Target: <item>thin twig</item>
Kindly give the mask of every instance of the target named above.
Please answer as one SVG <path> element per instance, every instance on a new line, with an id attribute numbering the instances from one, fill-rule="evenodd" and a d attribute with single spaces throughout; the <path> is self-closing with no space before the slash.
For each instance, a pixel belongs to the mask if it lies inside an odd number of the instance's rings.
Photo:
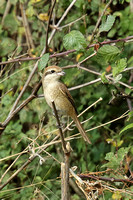
<path id="1" fill-rule="evenodd" d="M 108 7 L 109 7 L 113 0 L 110 0 L 106 5 L 103 11 L 98 19 L 98 20 L 95 27 L 91 36 L 90 43 L 92 42 L 93 38 L 100 23 L 102 18 Z"/>
<path id="2" fill-rule="evenodd" d="M 127 114 L 129 111 L 130 110 L 127 111 L 119 117 L 113 120 L 112 120 L 100 125 L 87 130 L 86 131 L 86 132 L 90 132 L 91 131 L 99 128 L 109 124 L 123 118 L 127 117 L 129 115 Z M 79 134 L 81 133 L 76 133 L 78 134 L 73 135 L 73 137 L 81 135 Z M 68 124 L 68 126 L 69 126 L 69 125 Z M 70 138 L 71 138 L 71 137 L 70 136 Z"/>
<path id="3" fill-rule="evenodd" d="M 128 115 L 129 110 L 127 111 L 119 117 L 117 118 L 115 118 L 115 119 L 100 125 L 93 128 L 87 130 L 86 132 L 89 132 L 96 129 L 104 126 L 116 121 L 123 118 L 127 117 Z"/>
<path id="4" fill-rule="evenodd" d="M 102 100 L 101 96 L 99 99 L 88 107 L 82 112 L 77 116 L 79 117 L 89 110 L 92 106 L 95 106 L 98 102 Z M 21 155 L 27 153 L 27 151 L 25 150 L 19 153 L 15 154 L 14 154 L 10 156 L 8 156 L 4 158 L 0 159 L 0 162 L 7 159 L 11 158 L 15 156 L 17 156 L 21 154 Z M 51 142 L 48 144 L 42 145 L 41 148 L 43 147 L 47 147 L 54 144 L 61 142 L 59 140 L 57 141 Z M 73 121 L 62 131 L 65 132 L 68 128 L 68 127 L 72 125 Z M 35 140 L 39 137 L 38 135 L 36 139 L 35 137 Z M 53 134 L 51 132 L 48 134 Z M 58 138 L 59 137 L 55 138 L 58 139 Z M 66 140 L 68 140 L 67 137 Z M 39 148 L 34 148 L 37 149 Z"/>
<path id="5" fill-rule="evenodd" d="M 13 88 L 9 89 L 5 94 L 3 94 L 0 98 L 1 99 L 13 90 Z"/>
<path id="6" fill-rule="evenodd" d="M 78 85 L 70 88 L 69 87 L 69 91 L 70 91 L 82 88 L 83 87 L 91 85 L 100 81 L 101 81 L 101 78 L 97 78 L 99 79 L 96 79 L 92 81 Z"/>
<path id="7" fill-rule="evenodd" d="M 1 162 L 5 160 L 9 159 L 13 157 L 27 153 L 26 149 L 25 151 L 20 152 L 6 157 L 0 159 L 0 163 Z"/>
<path id="8" fill-rule="evenodd" d="M 0 123 L 0 133 L 2 133 L 2 132 L 10 121 L 15 115 L 16 114 L 25 106 L 36 97 L 35 95 L 40 87 L 41 83 L 41 80 L 39 83 L 34 89 L 31 95 L 21 104 L 13 111 L 11 115 L 9 115 L 3 123 Z M 96 79 L 87 83 L 82 84 L 74 87 L 69 88 L 69 92 L 70 91 L 83 87 L 96 83 L 102 80 L 100 79 L 102 78 L 97 78 L 99 79 Z M 80 68 L 87 71 L 91 73 L 93 73 L 97 75 L 101 75 L 100 73 L 89 69 L 85 68 L 81 66 L 78 67 Z M 77 64 L 73 65 L 67 66 L 62 68 L 66 68 L 64 69 L 68 68 L 77 67 Z M 124 69 L 123 72 L 131 70 L 133 70 L 133 67 L 131 67 Z M 109 74 L 108 76 L 107 74 L 107 78 L 111 76 L 113 74 Z M 42 97 L 41 96 L 43 97 L 44 96 L 42 95 L 38 97 Z M 132 88 L 129 85 L 130 89 Z"/>
<path id="9" fill-rule="evenodd" d="M 0 185 L 0 190 L 2 190 L 14 177 L 26 167 L 29 163 L 35 159 L 36 155 L 34 155 L 34 156 L 26 161 L 15 173 L 11 176 L 10 177 L 4 184 Z"/>
<path id="10" fill-rule="evenodd" d="M 54 101 L 52 101 L 52 106 L 56 119 L 59 131 L 60 137 L 62 142 L 62 146 L 64 153 L 67 153 L 66 144 L 64 139 L 63 132 L 62 130 L 60 121 L 58 115 L 55 105 Z"/>
<path id="11" fill-rule="evenodd" d="M 16 100 L 11 110 L 10 111 L 10 112 L 7 118 L 8 120 L 5 120 L 9 122 L 9 118 L 10 119 L 11 119 L 13 115 L 13 111 L 14 111 L 20 99 L 24 93 L 34 74 L 37 69 L 38 65 L 38 61 L 37 61 L 27 80 L 22 90 Z M 76 1 L 77 0 L 73 0 L 72 2 L 67 9 L 57 24 L 58 27 L 68 13 Z M 55 29 L 51 34 L 49 39 L 48 42 L 48 46 L 49 44 L 51 41 L 51 40 L 53 37 L 56 31 Z M 1 134 L 4 129 L 4 127 L 7 122 L 6 123 L 0 124 L 0 132 Z M 41 55 L 40 57 L 45 53 L 46 49 L 46 48 L 45 46 L 42 52 L 41 51 Z M 35 97 L 29 97 L 32 99 Z M 40 88 L 39 86 L 38 90 Z M 41 87 L 41 84 L 40 85 Z"/>
<path id="12" fill-rule="evenodd" d="M 11 1 L 9 0 L 6 2 L 6 7 L 1 21 L 1 24 L 3 27 L 4 23 L 5 18 L 9 12 L 9 11 L 11 7 Z"/>
<path id="13" fill-rule="evenodd" d="M 67 27 L 70 26 L 71 26 L 83 18 L 84 18 L 88 15 L 86 14 L 77 19 L 65 25 L 60 27 L 52 26 L 50 27 L 55 28 L 58 30 L 62 30 L 62 29 Z"/>
<path id="14" fill-rule="evenodd" d="M 18 174 L 27 166 L 36 158 L 36 155 L 33 156 L 29 158 L 31 159 L 29 159 L 15 172 L 4 184 L 0 186 L 0 190 L 2 190 L 16 175 L 17 177 L 17 173 Z M 50 145 L 55 144 L 60 142 L 62 141 L 57 141 L 55 140 L 59 138 L 59 136 L 57 136 L 48 144 L 42 145 L 40 150 L 40 146 L 39 149 L 37 152 L 37 154 L 40 154 L 43 150 L 44 149 L 48 148 Z M 116 119 L 106 123 L 104 125 L 108 123 L 110 123 L 120 119 L 126 116 L 126 115 L 123 114 L 123 115 Z M 75 136 L 78 135 L 77 133 Z M 90 131 L 89 129 L 88 131 Z"/>
<path id="15" fill-rule="evenodd" d="M 61 18 L 58 22 L 57 25 L 54 25 L 58 28 L 61 23 L 67 15 L 70 10 L 77 0 L 73 0 L 64 13 Z M 49 45 L 51 41 L 57 30 L 58 29 L 54 29 L 51 34 L 48 40 L 48 45 Z M 46 50 L 44 47 L 44 51 L 43 49 L 42 53 L 43 55 Z"/>
<path id="16" fill-rule="evenodd" d="M 20 4 L 21 12 L 23 21 L 23 25 L 25 29 L 26 38 L 28 46 L 29 51 L 32 47 L 33 50 L 35 47 L 33 42 L 31 33 L 28 21 L 26 15 L 24 6 L 21 2 Z"/>
<path id="17" fill-rule="evenodd" d="M 36 69 L 37 71 L 38 63 L 40 61 L 37 61 L 35 65 L 28 78 L 22 90 L 16 100 L 11 110 L 10 111 L 9 115 L 7 116 L 10 117 L 10 116 L 15 109 L 20 99 L 24 93 L 30 82 L 32 78 L 35 73 Z M 40 58 L 43 54 L 44 53 L 46 52 L 46 47 L 44 47 L 43 51 L 41 53 Z M 45 52 L 44 50 L 45 48 Z"/>
<path id="18" fill-rule="evenodd" d="M 77 64 L 78 66 L 84 62 L 97 54 L 97 52 L 94 52 L 94 53 L 87 57 L 83 60 Z"/>
<path id="19" fill-rule="evenodd" d="M 39 146 L 39 149 L 36 154 L 31 157 L 29 158 L 31 159 L 29 159 L 15 172 L 5 183 L 0 186 L 0 190 L 2 190 L 16 175 L 17 177 L 17 173 L 18 174 L 28 165 L 37 157 L 36 155 L 41 153 L 43 150 L 42 148 L 41 150 Z M 45 149 L 49 147 L 51 145 L 55 143 L 56 143 L 60 142 L 55 140 L 58 139 L 59 136 L 56 136 L 52 141 L 51 143 L 47 144 L 46 144 L 42 147 L 45 148 Z M 67 167 L 66 171 L 68 169 L 68 159 L 67 161 L 68 157 L 65 158 L 65 159 L 67 162 L 67 163 L 66 169 Z M 67 156 L 69 156 L 70 152 L 68 153 L 64 154 Z M 70 177 L 68 175 L 67 173 L 67 177 Z"/>
<path id="20" fill-rule="evenodd" d="M 79 117 L 89 110 L 91 107 L 95 106 L 98 102 L 102 101 L 102 100 L 101 96 L 98 100 L 89 106 L 82 112 L 77 116 Z M 74 122 L 73 120 L 72 122 L 67 125 L 67 127 L 62 131 L 65 132 Z"/>
<path id="21" fill-rule="evenodd" d="M 48 21 L 47 26 L 46 38 L 45 49 L 44 53 L 47 52 L 48 46 L 48 37 L 49 29 L 50 21 L 52 16 L 53 10 L 55 6 L 56 0 L 54 0 L 51 8 Z"/>
<path id="22" fill-rule="evenodd" d="M 16 162 L 22 154 L 18 155 L 18 156 L 11 164 L 7 169 L 2 175 L 0 179 L 0 183 L 1 183 L 3 179 L 8 172 Z"/>
<path id="23" fill-rule="evenodd" d="M 128 37 L 115 40 L 113 40 L 105 41 L 93 44 L 87 46 L 87 50 L 88 49 L 95 47 L 97 44 L 101 44 L 99 45 L 101 46 L 109 44 L 116 44 L 118 42 L 122 41 L 126 43 L 126 42 L 130 42 L 131 39 L 133 39 L 133 36 L 128 36 Z M 37 60 L 38 60 L 42 57 L 25 57 L 27 58 L 14 59 L 2 62 L 0 62 L 0 65 L 3 65 L 13 63 L 20 62 L 29 61 L 34 60 L 32 61 Z M 76 51 L 75 49 L 71 49 L 73 50 L 69 50 L 64 52 L 59 53 L 55 53 L 51 55 L 50 54 L 50 58 L 57 57 L 65 56 L 71 53 L 77 52 Z"/>
<path id="24" fill-rule="evenodd" d="M 32 71 L 31 72 L 31 73 L 28 78 L 22 90 L 16 100 L 8 116 L 9 117 L 16 107 L 19 101 L 26 89 L 34 74 L 37 69 L 38 65 L 38 61 L 37 61 Z M 63 15 L 57 24 L 58 27 L 63 20 L 70 10 L 72 6 L 73 6 L 76 1 L 77 0 L 73 0 L 72 2 Z M 57 30 L 53 30 L 53 32 L 51 34 L 49 39 L 48 40 L 48 46 L 49 44 L 51 41 L 51 40 L 53 37 L 56 31 Z M 45 46 L 41 53 L 41 54 L 40 58 L 46 51 L 46 46 Z"/>
<path id="25" fill-rule="evenodd" d="M 133 181 L 132 181 L 128 179 L 119 179 L 112 177 L 101 177 L 87 174 L 79 174 L 77 175 L 81 178 L 90 179 L 101 180 L 105 181 L 114 182 L 129 183 L 132 183 L 133 185 Z"/>
<path id="26" fill-rule="evenodd" d="M 98 78 L 94 80 L 89 82 L 78 85 L 73 87 L 69 88 L 70 92 L 72 90 L 78 89 L 83 87 L 88 86 L 90 85 L 98 82 L 101 81 L 101 78 Z M 79 65 L 77 65 L 79 69 L 80 68 L 91 73 L 101 76 L 101 73 L 88 69 Z M 120 81 L 118 81 L 119 84 L 124 86 L 125 87 L 129 88 L 129 89 L 133 90 L 133 87 L 128 85 L 129 84 L 124 83 Z M 109 79 L 113 81 L 114 81 L 114 78 L 110 77 L 112 76 L 112 73 L 108 75 L 106 75 L 107 79 Z M 75 68 L 75 65 L 74 66 Z M 123 71 L 124 73 L 124 70 Z"/>

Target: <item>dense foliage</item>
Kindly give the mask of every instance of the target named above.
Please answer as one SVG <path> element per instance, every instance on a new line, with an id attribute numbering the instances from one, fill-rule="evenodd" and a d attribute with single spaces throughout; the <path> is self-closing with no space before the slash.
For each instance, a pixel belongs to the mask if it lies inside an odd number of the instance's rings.
<path id="1" fill-rule="evenodd" d="M 77 170 L 75 173 L 99 172 L 100 176 L 132 180 L 133 176 L 133 164 L 132 160 L 133 154 L 133 133 L 132 135 L 133 125 L 132 108 L 133 74 L 132 70 L 133 64 L 133 44 L 130 38 L 126 40 L 101 45 L 103 41 L 123 39 L 133 35 L 133 4 L 128 0 L 115 0 L 104 10 L 109 1 L 103 0 L 77 0 L 69 11 L 59 27 L 55 26 L 59 21 L 66 10 L 72 1 L 57 0 L 51 17 L 49 31 L 49 37 L 53 30 L 57 30 L 45 53 L 39 61 L 38 69 L 28 85 L 17 106 L 29 97 L 36 85 L 40 80 L 44 67 L 48 65 L 57 65 L 61 67 L 66 66 L 66 75 L 62 80 L 69 88 L 86 83 L 91 83 L 86 86 L 82 86 L 78 89 L 73 89 L 71 93 L 74 99 L 79 114 L 101 97 L 104 99 L 92 107 L 80 117 L 81 122 L 90 118 L 90 120 L 84 123 L 84 127 L 93 145 L 86 145 L 82 138 L 70 140 L 70 143 L 73 150 L 70 157 L 70 167 L 77 166 Z M 46 35 L 52 0 L 0 0 L 0 58 L 1 62 L 18 58 L 24 58 L 31 57 L 33 60 L 26 61 L 14 62 L 0 65 L 0 123 L 4 122 L 11 110 L 13 105 L 32 71 L 36 61 L 35 58 L 39 57 L 46 44 Z M 32 100 L 18 112 L 14 116 L 9 122 L 1 134 L 0 143 L 0 185 L 6 182 L 12 174 L 20 168 L 27 161 L 30 156 L 30 152 L 21 153 L 32 141 L 36 152 L 38 148 L 42 149 L 41 145 L 48 144 L 58 133 L 56 126 L 56 121 L 51 110 L 47 105 L 43 97 L 38 97 Z M 38 157 L 22 170 L 0 192 L 0 199 L 20 199 L 24 200 L 29 199 L 61 199 L 60 164 L 64 159 L 60 142 L 49 146 L 46 150 L 42 151 L 41 155 L 45 161 L 41 165 Z M 107 180 L 104 184 L 108 186 L 98 193 L 98 200 L 110 199 L 125 200 L 132 199 L 133 191 L 132 182 L 123 183 L 122 181 L 111 183 Z M 83 195 L 80 196 L 75 192 L 74 187 L 70 187 L 70 195 L 72 200 L 84 199 Z M 67 137 L 77 133 L 77 129 L 75 128 L 64 135 Z M 69 52 L 63 56 L 50 56 L 55 53 L 59 53 L 67 51 Z M 103 15 L 100 24 L 94 32 L 97 21 L 103 12 Z M 38 96 L 43 93 L 41 86 L 37 94 Z M 90 49 L 88 45 L 97 44 Z M 86 71 L 80 68 L 80 66 L 90 70 Z M 83 60 L 93 54 L 95 54 L 90 58 Z M 90 179 L 93 183 L 97 180 Z M 76 50 L 71 53 L 69 50 Z M 77 68 L 72 66 L 77 64 Z M 13 163 L 12 168 L 8 168 Z M 116 189 L 111 191 L 111 187 Z"/>

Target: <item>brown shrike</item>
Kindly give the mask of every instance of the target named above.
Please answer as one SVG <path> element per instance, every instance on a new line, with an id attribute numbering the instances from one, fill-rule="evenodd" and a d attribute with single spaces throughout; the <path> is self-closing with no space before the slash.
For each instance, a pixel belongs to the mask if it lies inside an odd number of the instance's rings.
<path id="1" fill-rule="evenodd" d="M 56 66 L 50 66 L 46 68 L 42 77 L 42 82 L 44 93 L 45 98 L 48 105 L 52 108 L 52 102 L 54 101 L 57 111 L 60 111 L 65 114 L 71 117 L 74 121 L 80 133 L 84 139 L 86 141 L 91 144 L 91 143 L 86 134 L 77 116 L 77 111 L 75 107 L 73 98 L 72 97 L 66 86 L 59 80 L 61 76 L 62 76 L 65 74 L 60 67 Z"/>

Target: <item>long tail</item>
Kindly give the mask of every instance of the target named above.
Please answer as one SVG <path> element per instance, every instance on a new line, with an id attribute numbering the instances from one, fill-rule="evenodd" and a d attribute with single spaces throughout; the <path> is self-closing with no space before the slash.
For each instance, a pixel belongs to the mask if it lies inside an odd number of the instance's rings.
<path id="1" fill-rule="evenodd" d="M 88 142 L 90 145 L 91 143 L 91 142 L 87 136 L 84 129 L 81 124 L 77 116 L 75 115 L 73 119 L 78 129 L 84 140 Z"/>

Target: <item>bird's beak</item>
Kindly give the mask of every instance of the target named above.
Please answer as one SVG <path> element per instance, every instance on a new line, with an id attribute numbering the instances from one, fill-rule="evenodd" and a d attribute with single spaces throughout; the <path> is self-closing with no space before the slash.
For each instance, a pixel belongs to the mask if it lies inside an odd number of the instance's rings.
<path id="1" fill-rule="evenodd" d="M 65 74 L 65 72 L 63 71 L 56 73 L 60 76 L 64 76 Z"/>

